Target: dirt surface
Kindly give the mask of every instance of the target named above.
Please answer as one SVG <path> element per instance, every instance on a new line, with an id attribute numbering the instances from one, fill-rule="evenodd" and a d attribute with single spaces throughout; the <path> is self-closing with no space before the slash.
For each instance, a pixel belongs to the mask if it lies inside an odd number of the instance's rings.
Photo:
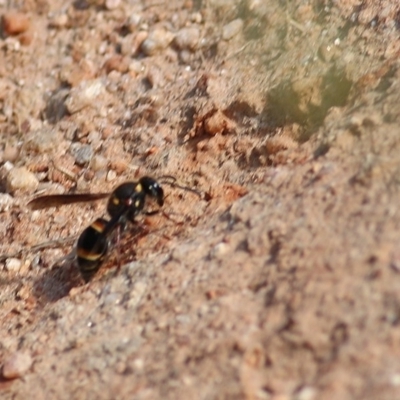
<path id="1" fill-rule="evenodd" d="M 258 0 L 160 1 L 78 0 L 72 3 L 44 0 L 0 1 L 1 26 L 0 49 L 0 234 L 0 360 L 2 367 L 0 390 L 1 398 L 114 399 L 230 399 L 305 400 L 400 399 L 400 249 L 399 245 L 400 101 L 400 6 L 391 0 L 283 1 Z M 108 257 L 95 277 L 85 285 L 74 262 L 74 243 L 85 227 L 106 214 L 105 201 L 31 211 L 26 205 L 34 196 L 52 193 L 109 192 L 123 181 L 135 181 L 147 174 L 163 182 L 168 174 L 197 193 L 163 183 L 166 199 L 162 214 L 140 218 L 117 238 L 113 236 Z"/>

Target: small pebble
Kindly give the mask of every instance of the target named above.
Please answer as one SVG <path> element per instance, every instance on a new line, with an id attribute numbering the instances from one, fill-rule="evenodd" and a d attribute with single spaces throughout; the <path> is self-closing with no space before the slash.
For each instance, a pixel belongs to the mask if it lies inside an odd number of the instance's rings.
<path id="1" fill-rule="evenodd" d="M 232 0 L 211 0 L 209 3 L 210 6 L 216 9 L 218 9 L 218 11 L 223 10 L 230 10 L 232 7 Z"/>
<path id="2" fill-rule="evenodd" d="M 105 8 L 109 10 L 111 10 L 115 9 L 119 7 L 121 3 L 121 0 L 106 0 L 105 3 Z"/>
<path id="3" fill-rule="evenodd" d="M 129 70 L 135 73 L 136 74 L 138 74 L 144 71 L 145 69 L 143 63 L 137 60 L 132 60 L 129 66 Z"/>
<path id="4" fill-rule="evenodd" d="M 52 128 L 44 127 L 43 128 L 32 132 L 27 139 L 25 146 L 26 149 L 31 150 L 40 154 L 50 153 L 57 149 L 60 144 L 61 139 L 59 134 L 57 130 Z"/>
<path id="5" fill-rule="evenodd" d="M 84 144 L 78 143 L 72 143 L 70 147 L 70 152 L 75 159 L 76 164 L 80 165 L 84 165 L 88 163 L 89 163 L 93 156 L 93 150 L 91 145 Z"/>
<path id="6" fill-rule="evenodd" d="M 19 378 L 29 370 L 33 362 L 32 358 L 27 352 L 17 351 L 6 359 L 2 370 L 2 374 L 5 379 L 12 379 Z"/>
<path id="7" fill-rule="evenodd" d="M 64 13 L 63 14 L 59 14 L 54 16 L 51 20 L 50 25 L 51 27 L 60 29 L 66 27 L 68 23 L 68 15 Z"/>
<path id="8" fill-rule="evenodd" d="M 191 52 L 188 50 L 183 50 L 179 52 L 179 57 L 182 63 L 187 64 L 191 63 L 190 62 L 191 56 Z"/>
<path id="9" fill-rule="evenodd" d="M 100 79 L 97 79 L 89 81 L 83 81 L 79 86 L 72 89 L 67 99 L 66 100 L 65 104 L 69 113 L 73 114 L 91 105 L 96 104 L 96 99 L 104 93 L 105 91 L 104 85 Z"/>
<path id="10" fill-rule="evenodd" d="M 108 161 L 105 157 L 99 155 L 95 155 L 92 159 L 90 165 L 91 169 L 96 172 L 104 169 L 107 167 Z"/>
<path id="11" fill-rule="evenodd" d="M 112 56 L 106 60 L 103 67 L 108 74 L 112 71 L 117 71 L 121 73 L 125 73 L 128 71 L 129 67 L 129 60 L 128 58 L 118 54 Z"/>
<path id="12" fill-rule="evenodd" d="M 230 246 L 226 243 L 225 242 L 221 242 L 214 246 L 214 247 L 211 251 L 211 255 L 213 258 L 220 259 L 224 257 L 230 250 Z"/>
<path id="13" fill-rule="evenodd" d="M 15 12 L 8 12 L 3 15 L 3 26 L 4 32 L 8 35 L 17 35 L 24 32 L 28 30 L 30 26 L 30 22 L 28 17 L 26 14 Z"/>
<path id="14" fill-rule="evenodd" d="M 123 56 L 127 57 L 128 63 L 129 64 L 130 59 L 132 55 L 134 55 L 137 51 L 137 46 L 135 49 L 134 44 L 136 44 L 134 35 L 132 34 L 128 34 L 123 38 L 121 39 L 120 46 L 120 52 L 119 56 Z"/>
<path id="15" fill-rule="evenodd" d="M 154 66 L 150 66 L 148 69 L 146 76 L 149 83 L 152 88 L 159 88 L 165 86 L 165 80 L 162 72 L 158 67 Z"/>
<path id="16" fill-rule="evenodd" d="M 203 20 L 202 15 L 200 12 L 195 12 L 195 13 L 191 15 L 191 21 L 198 24 L 201 24 L 202 20 Z"/>
<path id="17" fill-rule="evenodd" d="M 127 307 L 129 308 L 133 308 L 137 306 L 138 305 L 145 294 L 147 289 L 147 284 L 143 281 L 137 281 L 134 285 L 130 292 L 130 297 L 128 301 L 127 302 Z"/>
<path id="18" fill-rule="evenodd" d="M 336 48 L 332 45 L 328 45 L 324 43 L 319 47 L 318 52 L 318 53 L 322 60 L 326 62 L 329 62 L 333 60 L 337 52 L 336 53 Z"/>
<path id="19" fill-rule="evenodd" d="M 89 60 L 81 60 L 80 64 L 64 65 L 60 71 L 60 79 L 65 82 L 69 83 L 70 87 L 75 87 L 79 85 L 82 81 L 88 81 L 94 79 L 97 71 L 97 67 Z M 61 105 L 65 108 L 64 105 L 65 98 L 69 93 L 69 89 L 64 88 L 55 92 L 52 96 L 52 98 L 58 98 Z"/>
<path id="20" fill-rule="evenodd" d="M 1 174 L 3 174 L 4 175 L 10 171 L 14 168 L 14 164 L 11 162 L 6 160 L 0 169 Z"/>
<path id="21" fill-rule="evenodd" d="M 102 306 L 111 306 L 120 304 L 122 300 L 122 295 L 119 293 L 110 293 L 104 298 Z"/>
<path id="22" fill-rule="evenodd" d="M 103 55 L 106 53 L 108 46 L 108 45 L 107 41 L 103 41 L 99 44 L 98 51 L 97 49 L 98 54 Z"/>
<path id="23" fill-rule="evenodd" d="M 20 259 L 14 258 L 8 258 L 6 261 L 5 266 L 6 264 L 6 270 L 8 271 L 12 271 L 16 272 L 20 270 L 22 263 Z"/>
<path id="24" fill-rule="evenodd" d="M 141 15 L 135 13 L 131 15 L 130 15 L 129 19 L 128 17 L 127 25 L 130 32 L 134 32 L 139 26 L 141 22 L 142 18 Z"/>
<path id="25" fill-rule="evenodd" d="M 111 137 L 115 134 L 115 130 L 110 127 L 111 126 L 105 126 L 101 134 L 101 138 L 104 140 L 105 140 Z"/>
<path id="26" fill-rule="evenodd" d="M 243 24 L 243 20 L 239 19 L 235 19 L 223 27 L 222 36 L 223 40 L 229 40 L 233 38 L 235 36 L 242 30 Z"/>
<path id="27" fill-rule="evenodd" d="M 171 43 L 175 36 L 170 32 L 163 29 L 155 29 L 154 31 L 150 32 L 145 40 L 141 43 L 141 49 L 145 55 L 149 56 L 154 55 L 158 53 L 164 49 Z"/>
<path id="28" fill-rule="evenodd" d="M 107 177 L 106 178 L 108 182 L 110 182 L 116 179 L 117 175 L 115 171 L 114 170 L 110 170 L 107 174 Z"/>
<path id="29" fill-rule="evenodd" d="M 27 300 L 29 297 L 31 292 L 29 286 L 27 285 L 23 285 L 18 291 L 16 294 L 16 298 L 19 300 Z M 20 269 L 22 265 L 22 262 L 20 262 Z M 26 270 L 26 267 L 25 268 Z"/>
<path id="30" fill-rule="evenodd" d="M 23 33 L 18 36 L 19 41 L 21 44 L 22 45 L 27 46 L 31 44 L 34 38 L 34 34 L 33 34 L 32 30 L 28 30 L 28 31 Z"/>
<path id="31" fill-rule="evenodd" d="M 135 36 L 134 40 L 133 41 L 133 51 L 136 53 L 140 51 L 142 45 L 149 35 L 148 31 L 142 30 L 140 30 Z"/>
<path id="32" fill-rule="evenodd" d="M 20 151 L 18 147 L 9 145 L 6 144 L 3 154 L 3 159 L 4 163 L 6 161 L 15 162 L 17 159 L 20 153 Z"/>
<path id="33" fill-rule="evenodd" d="M 233 122 L 226 117 L 222 112 L 218 110 L 211 116 L 204 121 L 204 129 L 208 134 L 213 136 L 217 134 L 221 134 L 230 131 L 234 128 Z"/>
<path id="34" fill-rule="evenodd" d="M 11 207 L 13 203 L 13 198 L 7 193 L 0 193 L 0 212 L 4 212 L 8 211 Z"/>
<path id="35" fill-rule="evenodd" d="M 112 169 L 119 175 L 126 171 L 128 167 L 128 163 L 125 161 L 121 159 L 114 159 L 110 164 L 110 168 Z"/>
<path id="36" fill-rule="evenodd" d="M 262 0 L 249 0 L 248 4 L 247 5 L 249 9 L 249 10 L 253 11 L 257 8 L 262 4 Z"/>
<path id="37" fill-rule="evenodd" d="M 307 387 L 302 388 L 296 396 L 295 399 L 298 400 L 312 400 L 316 398 L 317 396 L 317 390 L 313 387 L 305 386 Z"/>
<path id="38" fill-rule="evenodd" d="M 6 47 L 7 51 L 14 52 L 19 52 L 21 49 L 21 45 L 20 41 L 16 38 L 11 37 L 7 37 L 4 42 Z M 5 113 L 6 117 L 8 113 Z"/>
<path id="39" fill-rule="evenodd" d="M 194 50 L 197 46 L 200 39 L 200 30 L 196 27 L 188 27 L 180 30 L 176 35 L 174 41 L 175 45 L 181 50 L 185 49 Z"/>
<path id="40" fill-rule="evenodd" d="M 88 138 L 88 142 L 95 148 L 100 146 L 101 134 L 96 130 L 94 130 L 89 133 L 87 137 Z"/>
<path id="41" fill-rule="evenodd" d="M 138 358 L 133 361 L 132 365 L 135 371 L 142 371 L 144 368 L 144 364 L 145 366 L 143 359 Z"/>
<path id="42" fill-rule="evenodd" d="M 36 176 L 36 175 L 31 172 L 25 167 L 19 167 L 17 168 L 13 168 L 8 174 L 6 180 L 7 192 L 13 193 L 18 190 L 31 193 L 35 191 L 39 185 L 39 181 Z"/>
<path id="43" fill-rule="evenodd" d="M 89 169 L 88 169 L 84 172 L 83 177 L 84 179 L 89 182 L 93 180 L 95 178 L 95 174 L 93 170 Z"/>
<path id="44" fill-rule="evenodd" d="M 391 385 L 394 386 L 398 386 L 396 387 L 400 386 L 400 375 L 399 373 L 396 373 L 392 374 L 389 380 Z"/>

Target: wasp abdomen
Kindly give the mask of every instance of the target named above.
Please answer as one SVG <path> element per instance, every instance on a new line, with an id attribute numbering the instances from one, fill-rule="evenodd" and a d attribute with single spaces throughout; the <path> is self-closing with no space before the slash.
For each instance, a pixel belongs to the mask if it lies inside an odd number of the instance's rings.
<path id="1" fill-rule="evenodd" d="M 108 249 L 108 237 L 103 234 L 104 230 L 108 223 L 108 221 L 102 218 L 98 218 L 88 227 L 82 232 L 77 242 L 77 261 L 79 269 L 84 280 L 88 282 L 99 269 Z"/>

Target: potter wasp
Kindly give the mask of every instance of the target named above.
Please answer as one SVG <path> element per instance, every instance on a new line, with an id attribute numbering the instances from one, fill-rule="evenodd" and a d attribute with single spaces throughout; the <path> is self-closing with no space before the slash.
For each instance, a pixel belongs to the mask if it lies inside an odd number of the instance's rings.
<path id="1" fill-rule="evenodd" d="M 98 218 L 82 232 L 78 239 L 76 249 L 78 267 L 83 278 L 87 283 L 91 279 L 98 270 L 107 253 L 113 232 L 118 228 L 124 228 L 127 222 L 135 222 L 135 217 L 140 213 L 144 213 L 148 215 L 154 214 L 158 211 L 145 211 L 146 199 L 154 199 L 160 208 L 164 202 L 164 193 L 162 187 L 155 179 L 146 176 L 141 178 L 136 182 L 127 182 L 120 185 L 111 193 L 93 193 L 46 195 L 38 197 L 29 202 L 28 206 L 34 210 L 42 209 L 56 206 L 81 202 L 93 201 L 109 197 L 107 205 L 107 209 L 110 219 Z"/>

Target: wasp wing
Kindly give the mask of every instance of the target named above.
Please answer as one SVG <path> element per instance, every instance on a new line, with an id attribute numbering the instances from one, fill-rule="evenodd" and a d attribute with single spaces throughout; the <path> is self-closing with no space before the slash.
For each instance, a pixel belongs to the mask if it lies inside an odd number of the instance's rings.
<path id="1" fill-rule="evenodd" d="M 37 210 L 64 205 L 72 204 L 80 202 L 87 202 L 94 201 L 106 198 L 110 196 L 110 193 L 80 193 L 76 194 L 60 194 L 48 195 L 40 196 L 30 201 L 27 205 L 32 210 Z"/>

